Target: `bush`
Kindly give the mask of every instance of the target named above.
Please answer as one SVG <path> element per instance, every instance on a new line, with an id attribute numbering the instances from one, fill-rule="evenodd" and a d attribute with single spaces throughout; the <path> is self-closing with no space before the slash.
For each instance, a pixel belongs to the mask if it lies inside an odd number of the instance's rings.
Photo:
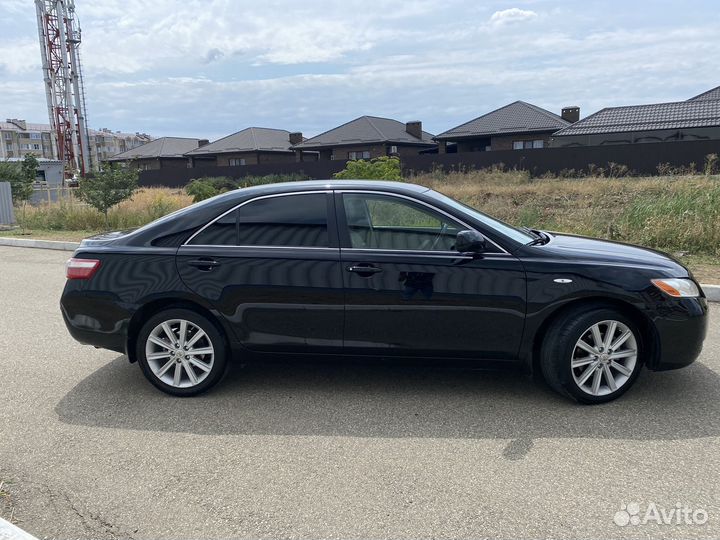
<path id="1" fill-rule="evenodd" d="M 205 177 L 198 179 L 192 179 L 185 189 L 186 193 L 192 197 L 194 202 L 198 202 L 237 188 L 237 186 L 230 177 Z"/>
<path id="2" fill-rule="evenodd" d="M 334 177 L 338 179 L 367 179 L 402 181 L 400 161 L 398 157 L 391 157 L 383 156 L 369 160 L 352 160 L 347 163 L 345 169 L 335 174 Z"/>
<path id="3" fill-rule="evenodd" d="M 235 189 L 267 184 L 286 182 L 308 180 L 307 176 L 303 174 L 275 174 L 263 176 L 248 176 L 238 179 L 234 179 L 227 177 L 205 177 L 197 179 L 192 179 L 186 187 L 186 193 L 193 197 L 193 201 L 197 202 Z"/>

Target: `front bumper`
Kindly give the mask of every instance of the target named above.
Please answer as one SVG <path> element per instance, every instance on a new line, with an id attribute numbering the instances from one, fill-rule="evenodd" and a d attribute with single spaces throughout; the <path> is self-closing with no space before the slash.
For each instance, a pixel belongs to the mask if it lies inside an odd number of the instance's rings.
<path id="1" fill-rule="evenodd" d="M 656 330 L 656 340 L 655 353 L 649 361 L 647 367 L 654 371 L 662 371 L 682 368 L 694 362 L 701 353 L 704 339 L 706 335 L 708 322 L 708 307 L 706 297 L 682 299 L 664 303 L 657 310 L 652 317 Z"/>

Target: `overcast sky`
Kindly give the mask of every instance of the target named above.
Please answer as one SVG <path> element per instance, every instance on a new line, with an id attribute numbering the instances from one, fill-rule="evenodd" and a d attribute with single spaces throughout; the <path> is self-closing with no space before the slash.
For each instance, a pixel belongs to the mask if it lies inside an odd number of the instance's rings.
<path id="1" fill-rule="evenodd" d="M 425 130 L 438 133 L 515 100 L 527 101 L 557 113 L 565 105 L 579 105 L 583 116 L 607 106 L 682 100 L 720 84 L 720 3 L 716 0 L 579 1 L 561 0 L 340 0 L 336 1 L 218 0 L 75 0 L 83 34 L 82 50 L 90 127 L 214 139 L 249 126 L 276 127 L 313 135 L 364 114 L 423 121 Z M 47 123 L 34 4 L 31 0 L 0 0 L 0 116 Z"/>

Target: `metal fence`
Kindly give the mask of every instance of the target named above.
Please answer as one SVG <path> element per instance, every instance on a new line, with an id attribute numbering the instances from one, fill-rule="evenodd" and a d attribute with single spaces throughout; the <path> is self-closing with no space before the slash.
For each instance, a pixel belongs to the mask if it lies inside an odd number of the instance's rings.
<path id="1" fill-rule="evenodd" d="M 13 208 L 11 187 L 9 182 L 0 182 L 0 225 L 10 225 L 15 223 L 14 209 Z"/>
<path id="2" fill-rule="evenodd" d="M 678 168 L 687 168 L 693 164 L 701 171 L 706 155 L 711 154 L 720 154 L 720 140 L 704 140 L 653 143 L 557 148 L 417 155 L 402 158 L 403 171 L 406 177 L 416 172 L 425 172 L 440 168 L 447 170 L 479 169 L 501 164 L 507 167 L 528 170 L 534 177 L 546 174 L 560 174 L 573 170 L 579 172 L 594 168 L 608 169 L 612 163 L 624 166 L 635 173 L 645 175 L 659 174 L 658 165 L 665 164 Z M 237 178 L 275 174 L 303 174 L 313 179 L 327 179 L 345 167 L 346 160 L 293 163 L 264 164 L 240 166 L 189 168 L 172 168 L 141 171 L 139 177 L 140 186 L 154 186 L 183 187 L 193 178 L 219 176 Z"/>
<path id="3" fill-rule="evenodd" d="M 53 203 L 62 200 L 68 200 L 72 201 L 75 199 L 74 192 L 75 188 L 71 188 L 55 185 L 40 183 L 36 183 L 34 186 L 34 191 L 29 200 L 30 204 L 35 205 L 46 203 Z"/>

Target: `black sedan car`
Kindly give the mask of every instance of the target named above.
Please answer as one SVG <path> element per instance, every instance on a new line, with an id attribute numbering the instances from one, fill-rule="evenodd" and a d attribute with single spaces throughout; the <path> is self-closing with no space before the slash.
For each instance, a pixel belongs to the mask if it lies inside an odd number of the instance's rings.
<path id="1" fill-rule="evenodd" d="M 205 391 L 220 380 L 231 357 L 254 358 L 272 355 L 382 357 L 388 359 L 431 358 L 455 364 L 518 366 L 542 375 L 551 388 L 582 403 L 606 402 L 620 396 L 633 384 L 643 366 L 654 371 L 688 366 L 700 353 L 707 325 L 707 304 L 703 292 L 686 268 L 664 253 L 630 245 L 511 226 L 425 187 L 395 182 L 333 180 L 274 184 L 233 191 L 185 208 L 134 231 L 110 233 L 85 240 L 67 264 L 67 282 L 60 304 L 69 332 L 77 341 L 127 354 L 158 389 L 181 397 Z"/>

